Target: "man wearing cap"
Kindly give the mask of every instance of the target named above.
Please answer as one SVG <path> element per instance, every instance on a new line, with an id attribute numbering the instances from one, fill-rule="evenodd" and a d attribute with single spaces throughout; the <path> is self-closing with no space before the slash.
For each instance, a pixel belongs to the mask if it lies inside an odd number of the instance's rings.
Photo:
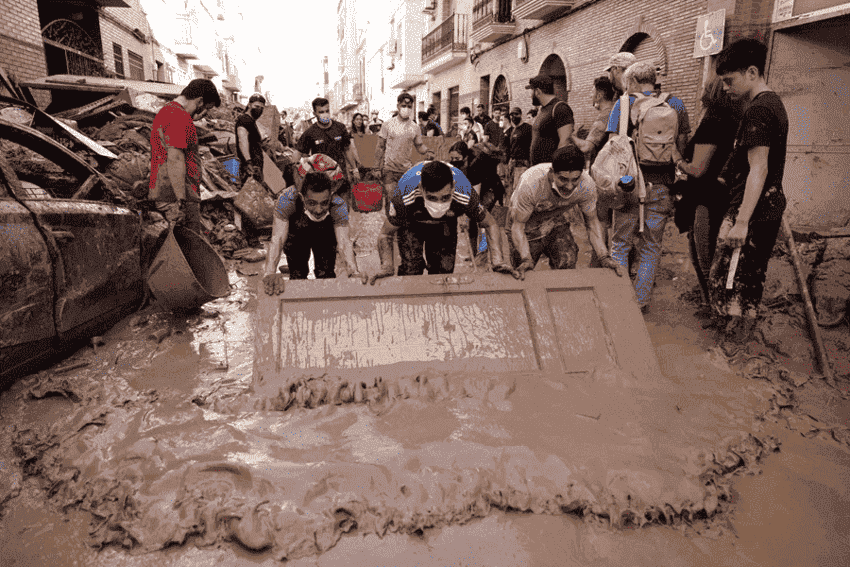
<path id="1" fill-rule="evenodd" d="M 454 271 L 457 246 L 458 217 L 465 215 L 486 228 L 493 271 L 520 276 L 504 262 L 496 222 L 481 204 L 478 195 L 465 175 L 457 168 L 440 161 L 427 161 L 414 166 L 404 174 L 391 196 L 386 219 L 378 237 L 378 247 L 381 269 L 367 279 L 373 285 L 377 279 L 394 275 L 393 238 L 398 234 L 398 246 L 401 259 L 398 275 L 422 275 L 427 268 L 429 274 L 449 274 Z"/>
<path id="2" fill-rule="evenodd" d="M 620 52 L 610 57 L 607 67 L 602 71 L 608 74 L 615 87 L 616 97 L 620 97 L 626 91 L 627 85 L 623 83 L 623 74 L 627 68 L 636 62 L 636 56 L 629 52 Z"/>
<path id="3" fill-rule="evenodd" d="M 411 158 L 412 148 L 416 147 L 418 152 L 425 155 L 425 159 L 433 159 L 435 154 L 423 142 L 419 126 L 411 118 L 414 103 L 412 95 L 408 93 L 401 93 L 397 98 L 398 115 L 392 117 L 382 125 L 376 150 L 374 175 L 382 181 L 386 202 L 385 206 L 389 206 L 390 200 L 401 178 L 413 165 Z"/>
<path id="4" fill-rule="evenodd" d="M 379 118 L 379 114 L 378 110 L 371 110 L 371 119 L 368 125 L 368 127 L 371 133 L 376 134 L 380 132 L 383 121 Z"/>
<path id="5" fill-rule="evenodd" d="M 240 165 L 239 172 L 240 187 L 251 177 L 262 183 L 264 160 L 261 136 L 256 122 L 263 113 L 266 101 L 262 94 L 256 93 L 250 97 L 244 112 L 237 117 L 235 126 L 237 141 L 237 156 Z"/>
<path id="6" fill-rule="evenodd" d="M 508 169 L 505 199 L 505 204 L 508 205 L 522 175 L 530 165 L 530 153 L 532 134 L 532 128 L 530 124 L 523 122 L 521 108 L 513 107 L 509 114 L 510 126 L 505 134 L 504 152 L 508 159 Z"/>
<path id="7" fill-rule="evenodd" d="M 584 154 L 576 147 L 571 145 L 556 150 L 551 163 L 544 163 L 533 166 L 524 174 L 512 197 L 507 220 L 507 231 L 510 236 L 512 263 L 522 279 L 526 271 L 533 269 L 542 254 L 548 257 L 552 269 L 574 269 L 577 261 L 578 249 L 571 232 L 568 216 L 573 206 L 578 206 L 583 216 L 590 243 L 599 260 L 599 267 L 612 269 L 620 276 L 626 272 L 608 253 L 601 225 L 596 212 L 596 185 L 588 173 L 584 171 Z"/>
<path id="8" fill-rule="evenodd" d="M 532 105 L 541 107 L 532 127 L 532 139 L 530 153 L 531 166 L 552 161 L 552 156 L 555 150 L 571 144 L 571 136 L 573 132 L 574 124 L 573 112 L 569 105 L 555 96 L 553 80 L 547 75 L 541 74 L 532 78 L 526 88 L 532 90 Z"/>

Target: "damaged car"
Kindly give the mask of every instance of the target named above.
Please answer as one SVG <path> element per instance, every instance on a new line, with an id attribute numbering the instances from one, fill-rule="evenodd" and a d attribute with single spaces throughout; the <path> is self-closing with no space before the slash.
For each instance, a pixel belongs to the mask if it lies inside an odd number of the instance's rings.
<path id="1" fill-rule="evenodd" d="M 8 385 L 9 379 L 31 371 L 67 351 L 86 339 L 103 332 L 139 306 L 144 296 L 145 284 L 141 261 L 142 222 L 139 212 L 128 208 L 120 192 L 82 157 L 37 130 L 21 124 L 0 120 L 0 386 Z"/>

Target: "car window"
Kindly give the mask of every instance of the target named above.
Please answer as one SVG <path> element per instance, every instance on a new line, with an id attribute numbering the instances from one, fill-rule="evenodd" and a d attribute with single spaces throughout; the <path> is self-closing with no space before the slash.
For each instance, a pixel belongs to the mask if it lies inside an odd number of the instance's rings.
<path id="1" fill-rule="evenodd" d="M 12 140 L 4 139 L 0 141 L 0 150 L 12 170 L 21 182 L 24 194 L 20 197 L 32 199 L 46 199 L 54 197 L 65 198 L 72 196 L 85 180 L 78 177 L 50 159 Z"/>

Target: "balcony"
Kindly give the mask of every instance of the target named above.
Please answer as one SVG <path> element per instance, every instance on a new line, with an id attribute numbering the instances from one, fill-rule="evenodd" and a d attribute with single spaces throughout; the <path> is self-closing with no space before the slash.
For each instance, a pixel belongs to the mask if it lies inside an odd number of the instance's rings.
<path id="1" fill-rule="evenodd" d="M 422 38 L 422 73 L 435 74 L 462 63 L 467 56 L 468 36 L 468 14 L 452 14 L 451 16 Z"/>
<path id="2" fill-rule="evenodd" d="M 192 16 L 189 14 L 179 14 L 176 16 L 177 22 L 177 33 L 174 41 L 175 49 L 174 51 L 177 57 L 184 59 L 191 60 L 199 58 L 199 48 L 194 44 L 192 36 Z"/>
<path id="3" fill-rule="evenodd" d="M 578 0 L 515 0 L 515 4 L 513 14 L 516 19 L 543 20 L 573 8 L 578 2 Z"/>
<path id="4" fill-rule="evenodd" d="M 471 36 L 473 42 L 494 42 L 505 37 L 509 37 L 514 34 L 516 26 L 511 15 L 511 0 L 476 0 L 473 9 L 472 18 L 473 22 Z"/>
<path id="5" fill-rule="evenodd" d="M 406 90 L 424 83 L 426 78 L 423 74 L 409 73 L 401 73 L 391 79 L 391 88 Z"/>

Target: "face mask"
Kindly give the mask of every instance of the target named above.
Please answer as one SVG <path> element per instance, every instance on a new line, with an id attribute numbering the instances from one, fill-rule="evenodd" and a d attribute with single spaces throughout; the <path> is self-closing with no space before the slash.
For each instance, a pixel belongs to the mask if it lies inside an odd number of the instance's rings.
<path id="1" fill-rule="evenodd" d="M 326 211 L 321 217 L 317 217 L 312 214 L 311 214 L 309 210 L 305 208 L 304 211 L 308 218 L 313 221 L 316 222 L 320 222 L 326 219 L 329 215 L 329 211 Z"/>
<path id="2" fill-rule="evenodd" d="M 463 160 L 457 160 L 455 161 L 450 161 L 450 164 L 455 167 L 459 169 L 463 168 L 464 162 Z"/>
<path id="3" fill-rule="evenodd" d="M 444 216 L 449 209 L 451 205 L 451 200 L 444 203 L 438 203 L 434 202 L 424 199 L 424 203 L 425 207 L 429 214 L 433 218 L 440 218 Z"/>
<path id="4" fill-rule="evenodd" d="M 255 108 L 250 110 L 250 114 L 254 119 L 258 119 L 263 113 L 264 109 L 260 108 Z"/>
<path id="5" fill-rule="evenodd" d="M 317 116 L 317 118 L 320 123 L 324 125 L 330 124 L 331 122 L 330 114 L 321 114 Z"/>
<path id="6" fill-rule="evenodd" d="M 540 106 L 541 104 L 540 100 L 539 99 L 536 95 L 532 95 L 532 106 Z"/>
<path id="7" fill-rule="evenodd" d="M 512 116 L 511 118 L 511 122 L 515 125 L 519 125 L 522 121 L 522 118 L 518 116 Z"/>
<path id="8" fill-rule="evenodd" d="M 406 107 L 403 107 L 399 109 L 399 116 L 404 119 L 405 119 L 409 118 L 411 113 L 411 109 Z"/>

